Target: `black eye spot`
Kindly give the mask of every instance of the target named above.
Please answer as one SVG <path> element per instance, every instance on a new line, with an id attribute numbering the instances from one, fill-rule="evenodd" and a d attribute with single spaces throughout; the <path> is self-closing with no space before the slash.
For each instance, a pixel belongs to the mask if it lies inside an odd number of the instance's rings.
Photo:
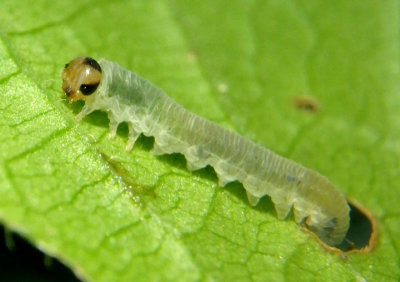
<path id="1" fill-rule="evenodd" d="M 89 57 L 85 57 L 84 64 L 90 65 L 92 67 L 100 72 L 101 72 L 101 68 L 97 61 Z"/>
<path id="2" fill-rule="evenodd" d="M 97 83 L 95 84 L 82 84 L 80 87 L 80 91 L 81 91 L 83 95 L 91 95 L 97 88 L 99 84 Z"/>
<path id="3" fill-rule="evenodd" d="M 65 64 L 65 68 L 64 66 L 65 70 L 69 65 L 69 63 Z"/>

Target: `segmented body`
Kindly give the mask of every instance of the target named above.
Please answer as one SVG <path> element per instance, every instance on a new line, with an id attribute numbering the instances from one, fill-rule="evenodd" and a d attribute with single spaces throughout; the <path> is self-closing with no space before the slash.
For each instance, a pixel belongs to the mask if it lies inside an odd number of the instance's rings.
<path id="1" fill-rule="evenodd" d="M 304 224 L 319 236 L 321 240 L 330 245 L 338 245 L 343 241 L 349 227 L 349 208 L 345 198 L 328 179 L 316 172 L 306 168 L 271 151 L 231 131 L 225 129 L 188 111 L 168 97 L 163 91 L 148 81 L 110 61 L 102 59 L 99 62 L 102 72 L 100 84 L 96 91 L 85 100 L 85 105 L 78 118 L 81 118 L 94 110 L 102 110 L 107 112 L 110 120 L 110 128 L 111 136 L 115 135 L 118 124 L 126 122 L 129 128 L 129 138 L 127 149 L 131 149 L 137 137 L 142 133 L 147 136 L 154 136 L 155 140 L 153 153 L 158 154 L 183 153 L 186 158 L 188 170 L 196 170 L 209 165 L 213 167 L 217 175 L 221 186 L 236 180 L 242 183 L 247 193 L 250 204 L 256 205 L 259 199 L 266 195 L 270 196 L 275 206 L 279 219 L 285 218 L 293 207 L 296 222 Z"/>

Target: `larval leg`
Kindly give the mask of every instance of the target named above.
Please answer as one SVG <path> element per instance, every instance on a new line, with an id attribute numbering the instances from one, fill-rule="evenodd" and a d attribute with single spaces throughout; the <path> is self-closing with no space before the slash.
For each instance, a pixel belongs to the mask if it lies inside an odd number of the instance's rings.
<path id="1" fill-rule="evenodd" d="M 75 116 L 76 121 L 80 121 L 81 120 L 86 116 L 95 110 L 88 107 L 85 105 L 82 109 L 80 113 L 79 114 Z"/>
<path id="2" fill-rule="evenodd" d="M 247 191 L 246 192 L 248 199 L 249 202 L 251 204 L 249 205 L 256 206 L 260 199 L 260 197 L 254 196 L 254 195 Z"/>
<path id="3" fill-rule="evenodd" d="M 158 141 L 155 141 L 153 146 L 153 150 L 152 148 L 151 153 L 156 156 L 157 156 L 165 154 L 165 152 L 157 142 Z"/>
<path id="4" fill-rule="evenodd" d="M 109 138 L 111 139 L 115 137 L 116 135 L 117 130 L 119 123 L 114 120 L 115 119 L 110 119 L 109 126 Z"/>
<path id="5" fill-rule="evenodd" d="M 200 169 L 206 166 L 200 163 L 201 162 L 197 162 L 189 161 L 187 158 L 186 164 L 187 168 L 191 171 L 199 170 Z"/>
<path id="6" fill-rule="evenodd" d="M 133 125 L 130 123 L 128 123 L 129 134 L 128 141 L 126 147 L 126 151 L 130 151 L 133 147 L 136 141 L 140 134 L 134 130 Z"/>

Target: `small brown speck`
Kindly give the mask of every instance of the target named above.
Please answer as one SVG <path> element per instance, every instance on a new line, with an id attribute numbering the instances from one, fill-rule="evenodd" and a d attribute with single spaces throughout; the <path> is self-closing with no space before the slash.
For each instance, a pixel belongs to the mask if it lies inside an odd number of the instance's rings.
<path id="1" fill-rule="evenodd" d="M 302 96 L 297 96 L 293 98 L 292 103 L 295 108 L 306 112 L 315 113 L 319 111 L 320 107 L 318 101 L 314 98 L 310 96 L 300 95 Z"/>

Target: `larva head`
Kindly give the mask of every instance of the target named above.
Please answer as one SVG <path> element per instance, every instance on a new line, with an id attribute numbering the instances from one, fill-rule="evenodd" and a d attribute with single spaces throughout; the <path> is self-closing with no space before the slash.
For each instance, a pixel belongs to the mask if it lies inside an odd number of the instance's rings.
<path id="1" fill-rule="evenodd" d="M 86 100 L 88 96 L 94 93 L 100 83 L 101 77 L 101 68 L 99 64 L 94 59 L 87 57 L 78 57 L 66 64 L 62 75 L 63 82 L 62 89 L 66 94 L 70 103 L 80 100 Z"/>

